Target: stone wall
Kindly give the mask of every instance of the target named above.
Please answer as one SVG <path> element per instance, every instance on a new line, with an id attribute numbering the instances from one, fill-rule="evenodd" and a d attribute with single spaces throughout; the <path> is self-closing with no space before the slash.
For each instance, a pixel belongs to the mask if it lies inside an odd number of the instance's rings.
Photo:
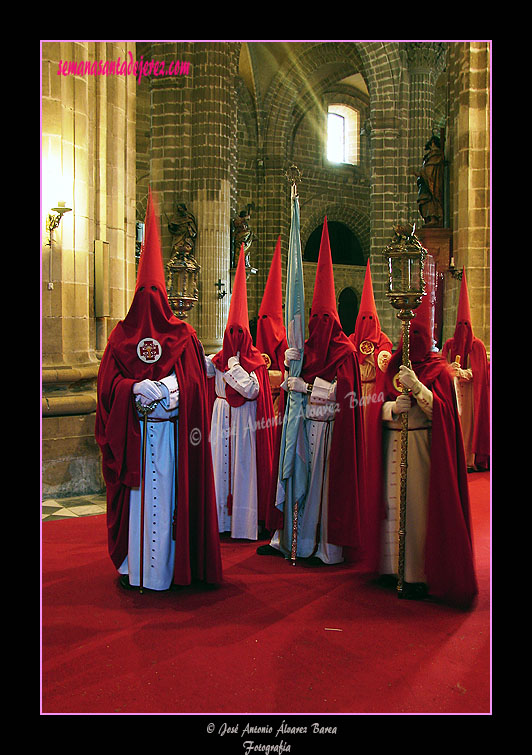
<path id="1" fill-rule="evenodd" d="M 70 73 L 62 66 L 71 62 L 127 60 L 128 53 L 136 57 L 133 43 L 47 42 L 42 44 L 42 210 L 43 243 L 42 252 L 42 486 L 45 497 L 98 491 L 103 488 L 98 450 L 94 437 L 94 413 L 96 405 L 96 379 L 99 361 L 111 328 L 126 313 L 135 280 L 134 244 L 135 238 L 135 131 L 136 125 L 135 78 L 125 76 L 100 76 Z M 109 253 L 109 269 L 105 293 L 106 311 L 95 313 L 95 244 L 97 240 L 105 243 Z M 54 233 L 51 248 L 45 228 L 46 216 L 60 199 L 72 210 L 65 214 L 60 226 Z"/>

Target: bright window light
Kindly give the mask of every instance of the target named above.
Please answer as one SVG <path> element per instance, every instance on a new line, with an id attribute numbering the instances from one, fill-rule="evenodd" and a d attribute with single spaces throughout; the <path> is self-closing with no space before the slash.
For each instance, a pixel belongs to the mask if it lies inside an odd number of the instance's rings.
<path id="1" fill-rule="evenodd" d="M 344 117 L 338 114 L 328 112 L 328 128 L 327 157 L 330 162 L 345 162 L 345 121 Z"/>
<path id="2" fill-rule="evenodd" d="M 332 104 L 328 106 L 327 131 L 327 159 L 331 162 L 357 165 L 359 161 L 359 111 L 349 106 L 338 104 Z"/>

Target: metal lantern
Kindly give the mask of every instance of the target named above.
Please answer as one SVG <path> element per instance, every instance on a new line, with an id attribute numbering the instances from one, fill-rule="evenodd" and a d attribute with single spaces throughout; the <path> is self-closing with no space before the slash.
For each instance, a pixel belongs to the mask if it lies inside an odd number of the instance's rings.
<path id="1" fill-rule="evenodd" d="M 198 288 L 198 278 L 201 267 L 191 253 L 182 248 L 178 248 L 166 266 L 166 285 L 169 303 L 174 314 L 180 319 L 185 319 L 189 312 L 199 299 Z"/>
<path id="2" fill-rule="evenodd" d="M 416 308 L 421 302 L 424 292 L 423 268 L 427 252 L 415 235 L 415 224 L 411 226 L 395 226 L 394 231 L 394 239 L 385 249 L 384 253 L 388 263 L 388 274 L 389 282 L 387 295 L 394 309 L 410 311 Z M 403 319 L 398 313 L 398 318 Z"/>
<path id="3" fill-rule="evenodd" d="M 394 239 L 386 248 L 384 252 L 388 268 L 388 297 L 392 306 L 398 311 L 396 316 L 402 321 L 402 364 L 410 367 L 409 344 L 410 321 L 414 318 L 414 311 L 421 303 L 424 292 L 425 282 L 423 276 L 423 270 L 427 252 L 415 235 L 415 224 L 394 227 Z M 398 581 L 397 588 L 399 597 L 403 597 L 405 562 L 407 487 L 408 428 L 408 413 L 401 413 L 401 475 L 398 544 Z M 408 389 L 399 382 L 397 374 L 393 380 L 395 388 L 402 393 L 407 393 Z"/>

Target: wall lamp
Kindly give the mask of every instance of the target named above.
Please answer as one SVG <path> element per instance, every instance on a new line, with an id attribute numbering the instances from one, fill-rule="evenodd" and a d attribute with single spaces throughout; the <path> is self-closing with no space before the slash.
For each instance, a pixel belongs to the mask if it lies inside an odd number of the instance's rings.
<path id="1" fill-rule="evenodd" d="M 51 209 L 51 212 L 48 214 L 46 222 L 46 229 L 49 234 L 49 240 L 47 245 L 52 246 L 53 235 L 53 231 L 57 229 L 61 222 L 63 215 L 72 209 L 67 207 L 64 201 L 59 201 L 57 204 L 58 206 Z"/>
<path id="2" fill-rule="evenodd" d="M 459 280 L 461 280 L 462 279 L 463 271 L 459 270 L 455 267 L 455 263 L 454 256 L 451 256 L 448 269 L 449 270 L 445 271 L 450 273 L 452 278 Z"/>
<path id="3" fill-rule="evenodd" d="M 63 215 L 72 209 L 67 207 L 65 201 L 58 201 L 57 207 L 52 208 L 46 219 L 46 230 L 49 235 L 49 240 L 46 244 L 50 247 L 49 270 L 49 276 L 48 289 L 53 289 L 52 274 L 52 249 L 53 233 L 60 225 Z"/>

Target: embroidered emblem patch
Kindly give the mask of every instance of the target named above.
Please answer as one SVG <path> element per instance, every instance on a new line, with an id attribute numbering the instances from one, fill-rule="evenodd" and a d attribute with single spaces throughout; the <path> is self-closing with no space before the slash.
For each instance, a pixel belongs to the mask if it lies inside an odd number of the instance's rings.
<path id="1" fill-rule="evenodd" d="M 374 351 L 374 345 L 371 341 L 365 340 L 360 343 L 359 349 L 362 354 L 368 355 L 373 353 Z"/>
<path id="2" fill-rule="evenodd" d="M 144 338 L 137 344 L 137 352 L 139 359 L 148 364 L 157 362 L 161 356 L 162 350 L 159 342 L 153 338 Z"/>

